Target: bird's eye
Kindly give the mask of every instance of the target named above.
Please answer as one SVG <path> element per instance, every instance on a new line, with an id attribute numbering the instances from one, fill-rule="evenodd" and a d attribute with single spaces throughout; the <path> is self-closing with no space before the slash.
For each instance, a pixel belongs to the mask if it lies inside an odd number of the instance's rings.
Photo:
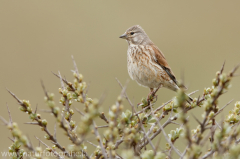
<path id="1" fill-rule="evenodd" d="M 132 35 L 135 33 L 133 32 L 129 33 Z"/>

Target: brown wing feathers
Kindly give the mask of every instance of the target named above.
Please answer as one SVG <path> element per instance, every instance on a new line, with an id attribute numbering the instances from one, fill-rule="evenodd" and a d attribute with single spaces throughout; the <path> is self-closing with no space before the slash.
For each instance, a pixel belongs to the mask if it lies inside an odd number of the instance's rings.
<path id="1" fill-rule="evenodd" d="M 174 82 L 177 86 L 179 86 L 177 81 L 166 60 L 164 56 L 158 48 L 157 48 L 153 45 L 152 44 L 153 51 L 154 49 L 156 60 L 155 58 L 156 63 L 160 65 L 166 72 L 169 76 Z M 190 103 L 190 101 L 194 100 L 189 96 L 188 97 L 187 102 Z M 182 86 L 186 89 L 187 89 L 184 85 Z"/>
<path id="2" fill-rule="evenodd" d="M 174 81 L 175 84 L 178 85 L 178 83 L 172 71 L 171 70 L 171 69 L 168 64 L 164 56 L 158 48 L 156 48 L 153 44 L 152 46 L 153 51 L 154 49 L 156 60 L 155 58 L 156 63 L 160 65 L 163 69 L 168 74 L 172 81 Z"/>

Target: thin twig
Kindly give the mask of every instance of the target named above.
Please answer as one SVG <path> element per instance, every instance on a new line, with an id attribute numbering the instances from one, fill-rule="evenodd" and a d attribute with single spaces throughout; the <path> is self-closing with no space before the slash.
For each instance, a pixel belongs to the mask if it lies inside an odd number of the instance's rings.
<path id="1" fill-rule="evenodd" d="M 38 125 L 40 124 L 37 122 L 25 122 L 27 123 L 23 123 L 25 124 Z"/>
<path id="2" fill-rule="evenodd" d="M 58 154 L 60 153 L 57 152 L 46 144 L 37 137 L 35 136 L 36 139 L 40 141 L 38 142 L 40 142 L 48 148 L 51 149 L 51 150 L 54 154 L 55 155 L 59 158 L 57 159 L 63 159 L 65 158 Z"/>
<path id="3" fill-rule="evenodd" d="M 91 142 L 87 140 L 85 141 L 87 142 L 95 147 L 99 147 L 98 146 Z"/>
<path id="4" fill-rule="evenodd" d="M 102 153 L 105 159 L 107 159 L 107 156 L 106 151 L 103 145 L 102 140 L 99 133 L 97 129 L 97 127 L 94 121 L 93 122 L 94 132 L 100 145 Z"/>
<path id="5" fill-rule="evenodd" d="M 109 122 L 104 113 L 103 111 L 99 116 L 102 120 L 103 119 L 108 125 Z"/>
<path id="6" fill-rule="evenodd" d="M 75 71 L 78 75 L 79 74 L 77 66 L 73 56 L 72 54 L 71 58 L 72 57 L 73 64 L 74 64 Z"/>
<path id="7" fill-rule="evenodd" d="M 210 151 L 203 156 L 202 159 L 205 159 L 211 156 L 215 151 L 212 150 Z"/>
<path id="8" fill-rule="evenodd" d="M 234 99 L 231 100 L 225 105 L 216 113 L 215 113 L 211 119 L 215 118 L 218 114 L 222 112 L 224 108 L 228 106 Z"/>
<path id="9" fill-rule="evenodd" d="M 9 107 L 7 103 L 6 104 L 8 110 L 9 118 L 9 122 L 11 126 L 13 122 L 12 119 Z"/>
<path id="10" fill-rule="evenodd" d="M 105 125 L 101 126 L 96 127 L 98 128 L 106 128 L 110 126 L 108 125 Z"/>
<path id="11" fill-rule="evenodd" d="M 0 117 L 0 121 L 1 119 L 4 125 L 8 125 L 8 123 L 1 115 Z"/>

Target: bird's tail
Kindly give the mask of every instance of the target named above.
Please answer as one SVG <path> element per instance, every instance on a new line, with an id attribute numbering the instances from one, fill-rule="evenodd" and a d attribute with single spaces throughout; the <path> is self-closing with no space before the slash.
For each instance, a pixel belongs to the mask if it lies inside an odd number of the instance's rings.
<path id="1" fill-rule="evenodd" d="M 190 96 L 186 94 L 187 98 L 186 100 L 190 105 L 193 100 Z"/>
<path id="2" fill-rule="evenodd" d="M 185 85 L 181 84 L 178 84 L 178 87 L 181 88 L 186 91 L 188 89 Z M 190 104 L 193 100 L 190 96 L 186 94 L 187 98 L 186 101 Z"/>

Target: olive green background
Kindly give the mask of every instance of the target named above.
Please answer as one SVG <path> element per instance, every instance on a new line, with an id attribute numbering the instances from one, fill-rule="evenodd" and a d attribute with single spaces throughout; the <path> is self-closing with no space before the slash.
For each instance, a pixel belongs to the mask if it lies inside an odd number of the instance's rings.
<path id="1" fill-rule="evenodd" d="M 34 135 L 42 138 L 46 143 L 51 144 L 43 139 L 44 134 L 38 126 L 22 124 L 30 121 L 27 115 L 19 111 L 17 102 L 6 92 L 5 87 L 10 88 L 20 99 L 29 99 L 34 109 L 37 103 L 39 109 L 48 109 L 43 100 L 44 95 L 40 83 L 42 78 L 48 91 L 56 93 L 56 104 L 62 107 L 58 102 L 60 82 L 51 72 L 59 71 L 69 80 L 73 79 L 71 71 L 73 67 L 71 55 L 75 57 L 79 70 L 84 76 L 84 80 L 91 83 L 88 95 L 93 98 L 99 98 L 104 91 L 106 96 L 103 106 L 106 112 L 115 101 L 121 90 L 115 79 L 116 77 L 124 84 L 129 78 L 127 71 L 127 45 L 126 41 L 118 38 L 129 27 L 137 24 L 141 25 L 154 43 L 161 49 L 178 80 L 183 73 L 185 82 L 189 88 L 188 92 L 200 90 L 194 97 L 196 97 L 202 93 L 204 87 L 210 87 L 216 71 L 221 68 L 222 63 L 226 60 L 226 68 L 227 72 L 240 62 L 240 1 L 211 0 L 193 1 L 189 0 L 181 1 L 141 1 L 137 0 L 127 1 L 94 1 L 74 0 L 70 1 L 54 0 L 43 0 L 39 1 L 27 0 L 16 1 L 8 0 L 0 0 L 0 92 L 1 116 L 8 119 L 6 103 L 7 101 L 14 121 L 18 123 L 21 130 L 30 137 L 33 143 L 37 144 Z M 127 92 L 135 104 L 148 94 L 149 90 L 138 85 L 134 81 L 129 80 Z M 232 99 L 240 100 L 240 90 L 239 77 L 232 81 L 233 86 L 228 93 L 224 95 L 220 101 L 220 107 Z M 7 137 L 11 136 L 9 132 L 5 126 L 0 126 L 0 151 L 7 151 L 12 142 Z M 158 93 L 158 105 L 174 97 L 175 92 L 162 88 Z M 48 119 L 50 132 L 53 132 L 54 118 L 48 114 L 41 112 L 43 118 Z M 57 135 L 60 144 L 67 145 L 68 141 L 62 138 L 63 131 L 58 128 Z M 202 108 L 197 108 L 189 114 L 191 121 L 193 113 L 201 120 Z M 177 146 L 183 149 L 185 143 L 177 142 Z M 74 106 L 81 109 L 82 105 L 75 103 Z M 76 112 L 74 119 L 79 120 L 79 116 Z M 191 127 L 196 127 L 197 123 L 193 121 Z M 130 107 L 125 101 L 125 109 Z M 232 103 L 227 109 L 233 108 Z"/>

